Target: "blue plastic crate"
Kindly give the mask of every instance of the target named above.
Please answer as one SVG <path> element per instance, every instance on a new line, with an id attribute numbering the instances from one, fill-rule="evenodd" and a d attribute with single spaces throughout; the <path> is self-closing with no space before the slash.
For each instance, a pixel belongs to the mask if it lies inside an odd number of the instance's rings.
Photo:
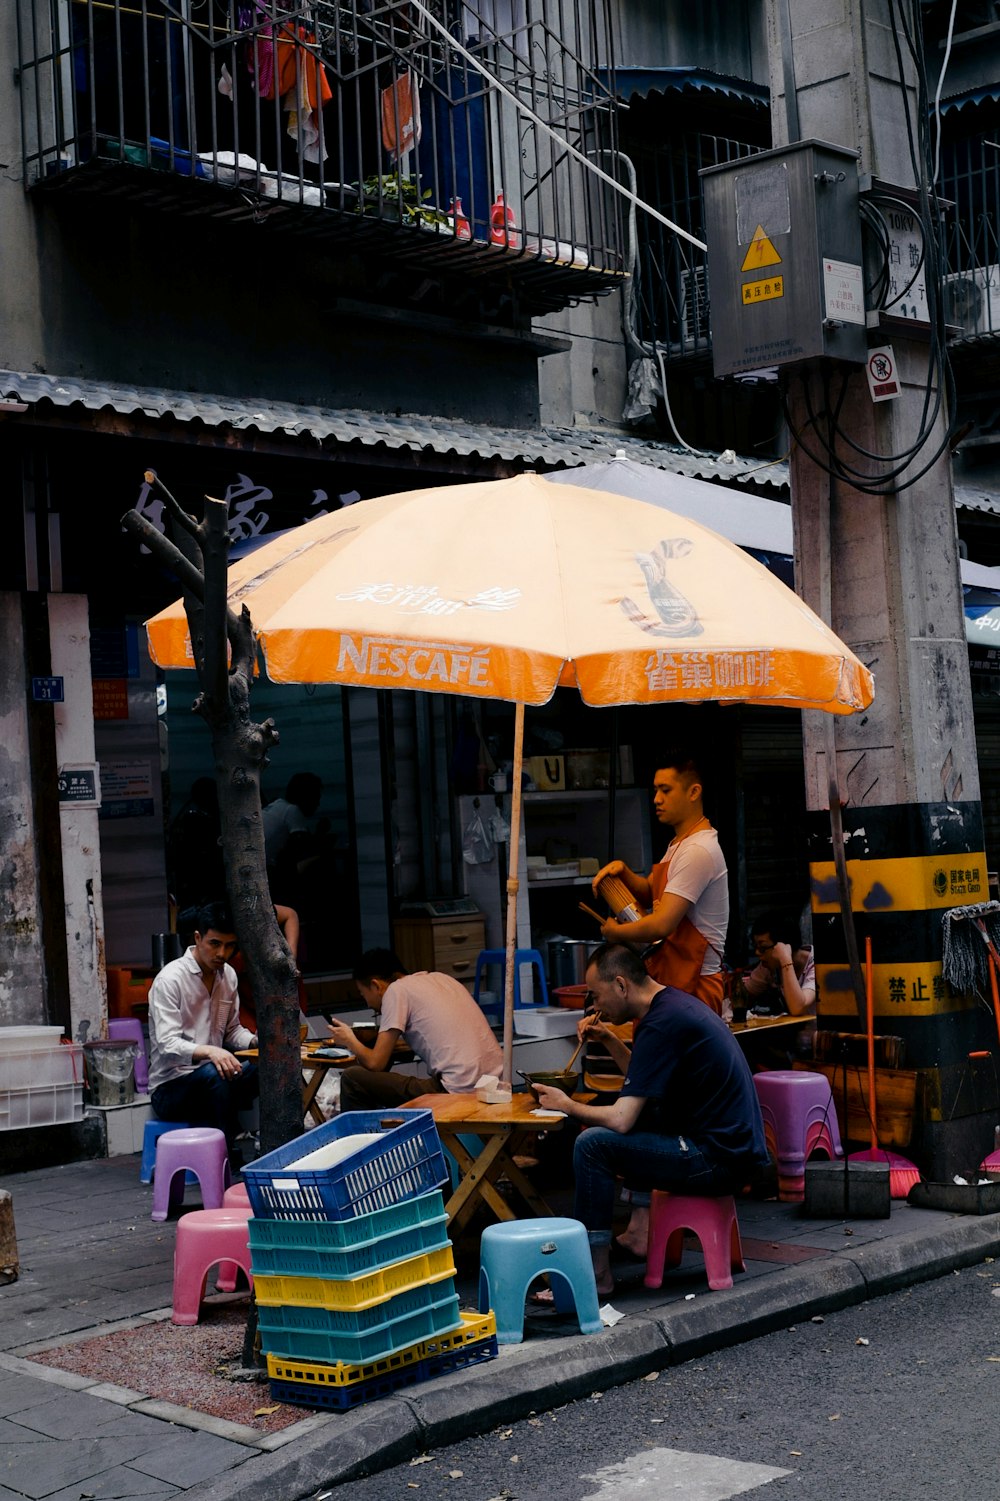
<path id="1" fill-rule="evenodd" d="M 432 1112 L 408 1109 L 397 1112 L 360 1111 L 343 1114 L 246 1166 L 242 1172 L 255 1218 L 306 1221 L 338 1220 L 368 1214 L 426 1194 L 447 1184 L 449 1176 Z M 342 1137 L 364 1133 L 378 1133 L 381 1137 L 329 1169 L 294 1171 L 294 1162 Z"/>
<path id="2" fill-rule="evenodd" d="M 254 1274 L 304 1274 L 331 1280 L 346 1279 L 447 1245 L 447 1220 L 442 1193 L 435 1191 L 373 1213 L 341 1221 L 295 1221 L 251 1218 L 248 1226 Z"/>
<path id="3" fill-rule="evenodd" d="M 498 1352 L 497 1338 L 493 1337 L 475 1342 L 384 1373 L 352 1385 L 323 1387 L 310 1383 L 270 1379 L 271 1396 L 277 1401 L 326 1409 L 345 1410 L 444 1374 L 495 1358 Z"/>
<path id="4" fill-rule="evenodd" d="M 408 1345 L 454 1330 L 461 1324 L 459 1301 L 452 1278 L 436 1284 L 424 1284 L 363 1310 L 328 1310 L 321 1307 L 286 1304 L 274 1307 L 258 1305 L 258 1319 L 262 1350 L 267 1354 L 333 1363 L 342 1361 L 356 1364 L 383 1358 Z"/>

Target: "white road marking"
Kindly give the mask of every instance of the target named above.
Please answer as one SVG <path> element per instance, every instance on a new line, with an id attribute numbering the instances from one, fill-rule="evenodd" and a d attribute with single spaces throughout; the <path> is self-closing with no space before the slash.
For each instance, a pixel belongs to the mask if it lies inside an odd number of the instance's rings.
<path id="1" fill-rule="evenodd" d="M 582 1476 L 583 1481 L 595 1481 L 598 1488 L 581 1497 L 582 1501 L 638 1501 L 654 1496 L 660 1501 L 673 1497 L 683 1497 L 685 1501 L 726 1501 L 793 1472 L 764 1465 L 734 1461 L 713 1455 L 659 1448 L 640 1452 L 618 1464 L 606 1466 L 594 1473 Z"/>

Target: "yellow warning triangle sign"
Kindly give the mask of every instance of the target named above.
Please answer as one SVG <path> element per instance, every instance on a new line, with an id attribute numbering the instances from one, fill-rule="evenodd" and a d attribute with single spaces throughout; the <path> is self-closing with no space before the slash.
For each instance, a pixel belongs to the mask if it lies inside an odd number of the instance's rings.
<path id="1" fill-rule="evenodd" d="M 741 267 L 743 273 L 781 264 L 781 257 L 760 224 L 755 230 Z"/>

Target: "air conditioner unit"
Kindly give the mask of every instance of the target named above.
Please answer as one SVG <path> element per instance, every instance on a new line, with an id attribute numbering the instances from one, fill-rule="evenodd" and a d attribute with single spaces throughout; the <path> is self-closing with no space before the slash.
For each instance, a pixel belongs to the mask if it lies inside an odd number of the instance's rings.
<path id="1" fill-rule="evenodd" d="M 682 269 L 680 273 L 680 316 L 682 332 L 683 344 L 706 344 L 710 339 L 710 306 L 707 265 L 701 265 Z"/>
<path id="2" fill-rule="evenodd" d="M 963 337 L 974 337 L 988 335 L 1000 335 L 1000 265 L 995 263 L 946 276 L 943 280 L 945 322 L 961 328 Z"/>

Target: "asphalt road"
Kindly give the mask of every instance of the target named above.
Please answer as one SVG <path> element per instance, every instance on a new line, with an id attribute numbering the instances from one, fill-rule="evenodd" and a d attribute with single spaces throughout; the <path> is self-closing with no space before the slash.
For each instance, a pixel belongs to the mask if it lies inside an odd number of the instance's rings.
<path id="1" fill-rule="evenodd" d="M 998 1260 L 797 1326 L 446 1448 L 399 1467 L 319 1494 L 347 1501 L 593 1501 L 723 1501 L 735 1495 L 802 1501 L 844 1501 L 855 1497 L 885 1501 L 961 1496 L 964 1501 L 993 1501 L 1000 1493 L 996 1432 L 1000 1407 L 1000 1265 Z"/>

